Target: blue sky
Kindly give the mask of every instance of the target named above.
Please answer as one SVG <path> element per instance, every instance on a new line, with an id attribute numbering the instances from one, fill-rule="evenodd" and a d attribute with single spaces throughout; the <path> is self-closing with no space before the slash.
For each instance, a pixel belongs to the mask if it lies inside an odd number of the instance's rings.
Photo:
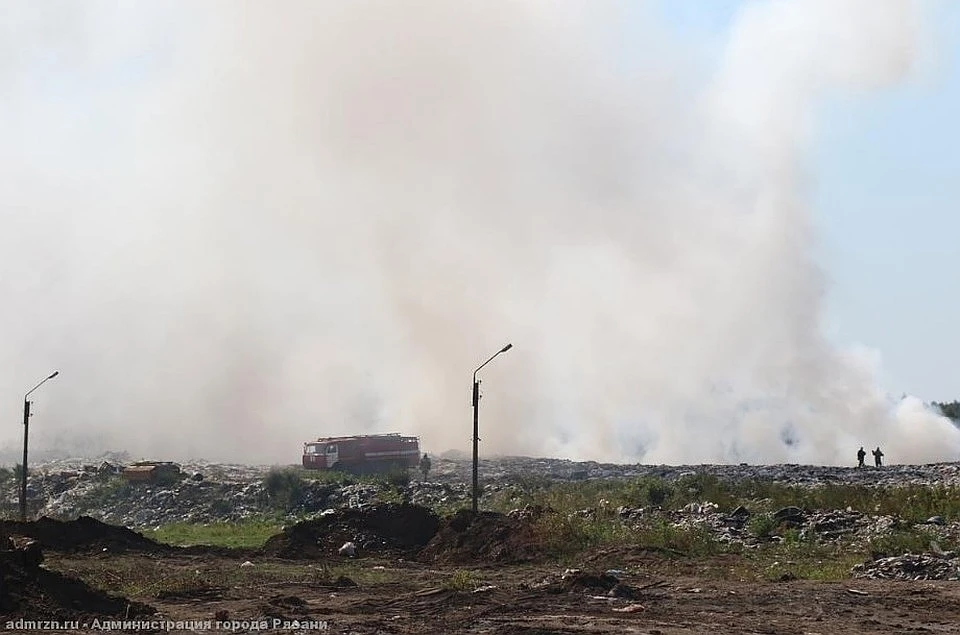
<path id="1" fill-rule="evenodd" d="M 960 196 L 960 51 L 960 2 L 946 2 L 934 8 L 933 33 L 938 63 L 935 71 L 882 92 L 855 99 L 839 98 L 824 104 L 819 114 L 816 149 L 810 169 L 813 182 L 812 205 L 819 231 L 819 260 L 829 279 L 826 320 L 832 337 L 839 345 L 862 345 L 880 351 L 882 387 L 893 394 L 908 393 L 932 401 L 960 400 L 960 373 L 954 361 L 960 342 L 960 327 L 955 317 L 960 310 L 960 268 L 956 265 L 960 246 L 960 217 L 957 206 Z M 716 54 L 739 7 L 750 0 L 660 0 L 660 10 L 667 23 L 681 36 L 697 42 L 704 55 Z"/>

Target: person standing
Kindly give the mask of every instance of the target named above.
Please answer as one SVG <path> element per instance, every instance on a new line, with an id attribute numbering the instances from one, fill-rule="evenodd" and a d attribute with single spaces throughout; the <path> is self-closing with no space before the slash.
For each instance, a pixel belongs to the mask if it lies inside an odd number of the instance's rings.
<path id="1" fill-rule="evenodd" d="M 865 461 L 864 463 L 866 453 L 862 445 L 857 453 L 858 465 L 861 468 L 865 466 Z"/>
<path id="2" fill-rule="evenodd" d="M 884 455 L 881 450 L 879 446 L 871 452 L 875 458 L 875 466 L 879 468 L 882 466 L 882 458 Z"/>
<path id="3" fill-rule="evenodd" d="M 431 461 L 426 453 L 425 453 L 420 461 L 419 467 L 422 474 L 423 479 L 425 480 L 431 468 Z"/>

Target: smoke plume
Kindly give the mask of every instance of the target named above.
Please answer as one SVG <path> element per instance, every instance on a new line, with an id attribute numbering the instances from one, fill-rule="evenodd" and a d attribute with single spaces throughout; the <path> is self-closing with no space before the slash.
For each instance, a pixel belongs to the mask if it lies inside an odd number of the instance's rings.
<path id="1" fill-rule="evenodd" d="M 776 0 L 745 4 L 732 25 L 722 58 L 708 77 L 647 4 L 604 2 L 288 2 L 5 3 L 0 9 L 0 286 L 5 302 L 0 389 L 11 422 L 0 437 L 12 449 L 20 442 L 17 410 L 24 391 L 55 368 L 62 374 L 35 394 L 32 451 L 122 449 L 154 458 L 297 462 L 303 441 L 322 435 L 391 431 L 419 434 L 428 451 L 470 447 L 470 373 L 508 341 L 515 346 L 482 370 L 482 452 L 650 462 L 848 462 L 859 446 L 883 445 L 891 463 L 954 459 L 960 449 L 960 432 L 917 400 L 889 402 L 863 359 L 827 344 L 820 327 L 826 276 L 811 258 L 816 235 L 807 201 L 807 161 L 820 100 L 831 95 L 886 87 L 910 74 L 922 39 L 923 6 L 908 0 Z"/>

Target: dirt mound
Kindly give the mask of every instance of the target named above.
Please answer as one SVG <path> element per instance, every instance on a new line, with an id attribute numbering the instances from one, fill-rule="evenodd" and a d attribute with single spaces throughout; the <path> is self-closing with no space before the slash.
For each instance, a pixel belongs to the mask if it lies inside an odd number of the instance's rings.
<path id="1" fill-rule="evenodd" d="M 82 581 L 39 566 L 43 558 L 37 542 L 6 538 L 0 541 L 0 612 L 8 621 L 23 618 L 31 620 L 55 619 L 60 620 L 78 620 L 90 617 L 106 617 L 133 618 L 156 613 L 152 607 L 120 597 L 106 594 L 90 587 Z"/>
<path id="2" fill-rule="evenodd" d="M 542 541 L 536 536 L 532 522 L 526 519 L 508 516 L 493 512 L 480 512 L 475 515 L 469 510 L 461 510 L 446 521 L 420 554 L 421 560 L 450 563 L 472 563 L 483 562 L 512 563 L 533 562 L 545 556 Z"/>
<path id="3" fill-rule="evenodd" d="M 267 541 L 261 551 L 262 555 L 284 558 L 313 558 L 336 555 L 339 548 L 346 542 L 355 542 L 359 556 L 368 553 L 396 551 L 408 552 L 423 547 L 436 533 L 440 523 L 436 514 L 427 508 L 416 505 L 402 504 L 383 504 L 360 509 L 348 508 L 288 527 Z"/>
<path id="4" fill-rule="evenodd" d="M 105 549 L 111 552 L 122 552 L 129 551 L 152 552 L 167 551 L 167 547 L 127 528 L 106 524 L 91 517 L 81 516 L 75 520 L 61 521 L 45 517 L 30 522 L 10 521 L 0 521 L 0 542 L 11 536 L 27 536 L 39 542 L 42 548 L 59 552 L 101 551 Z"/>

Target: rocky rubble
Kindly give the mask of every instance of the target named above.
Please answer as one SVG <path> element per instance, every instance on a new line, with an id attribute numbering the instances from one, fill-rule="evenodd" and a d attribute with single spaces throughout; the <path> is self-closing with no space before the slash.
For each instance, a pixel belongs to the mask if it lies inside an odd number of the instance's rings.
<path id="1" fill-rule="evenodd" d="M 907 553 L 899 556 L 881 558 L 854 566 L 851 571 L 853 578 L 905 580 L 909 581 L 926 580 L 960 580 L 960 558 L 939 555 Z"/>
<path id="2" fill-rule="evenodd" d="M 124 463 L 113 463 L 102 458 L 95 462 L 72 459 L 60 460 L 33 467 L 28 484 L 28 498 L 32 501 L 43 501 L 43 505 L 33 510 L 31 515 L 70 520 L 85 514 L 109 523 L 136 528 L 148 528 L 179 522 L 199 523 L 240 520 L 266 512 L 276 512 L 270 506 L 270 496 L 264 481 L 272 467 L 195 463 L 180 463 L 182 478 L 173 484 L 127 483 L 120 475 Z M 311 517 L 331 508 L 362 508 L 374 502 L 391 487 L 383 483 L 361 482 L 338 484 L 304 478 L 298 502 L 286 513 L 289 518 Z M 410 503 L 426 506 L 461 503 L 470 500 L 470 490 L 465 482 L 434 480 L 413 482 L 402 493 Z M 16 483 L 8 481 L 0 486 L 3 507 L 10 515 L 17 509 L 18 495 Z M 441 462 L 440 479 L 449 477 L 451 462 Z M 505 488 L 504 484 L 491 484 L 485 491 L 495 492 Z"/>
<path id="3" fill-rule="evenodd" d="M 149 484 L 127 484 L 117 480 L 106 482 L 81 476 L 72 487 L 56 493 L 56 478 L 53 491 L 37 515 L 59 518 L 74 518 L 82 514 L 89 514 L 109 523 L 134 527 L 147 527 L 179 522 L 235 521 L 264 512 L 268 498 L 262 480 L 251 482 L 219 482 L 208 479 L 197 481 L 187 479 L 167 487 Z M 302 502 L 295 511 L 305 513 L 321 511 L 333 503 L 351 499 L 351 492 L 336 492 L 333 485 L 307 481 Z"/>
<path id="4" fill-rule="evenodd" d="M 830 484 L 847 484 L 871 486 L 940 485 L 952 486 L 960 485 L 960 463 L 943 463 L 919 465 L 889 465 L 881 468 L 784 464 L 776 465 L 751 465 L 746 463 L 723 465 L 702 464 L 681 466 L 626 464 L 607 464 L 592 462 L 576 462 L 560 459 L 517 457 L 498 457 L 479 461 L 480 478 L 485 480 L 506 481 L 517 479 L 542 478 L 552 480 L 578 480 L 631 477 L 656 477 L 671 481 L 687 476 L 704 474 L 728 481 L 759 480 L 808 487 Z M 470 460 L 456 460 L 452 466 L 449 460 L 442 467 L 444 474 L 455 475 L 469 482 Z"/>
<path id="5" fill-rule="evenodd" d="M 87 514 L 106 522 L 136 528 L 148 528 L 176 522 L 235 521 L 271 510 L 264 481 L 272 467 L 212 463 L 200 461 L 180 463 L 184 478 L 171 485 L 125 484 L 118 475 L 122 466 L 131 462 L 127 455 L 113 454 L 91 459 L 60 459 L 32 467 L 28 490 L 30 500 L 45 503 L 31 513 L 65 520 Z M 647 465 L 618 465 L 523 457 L 500 457 L 481 460 L 479 467 L 485 495 L 509 491 L 519 484 L 633 477 L 655 477 L 670 481 L 693 475 L 711 475 L 728 480 L 754 479 L 804 486 L 838 483 L 884 486 L 960 484 L 960 463 L 870 468 L 786 465 L 758 466 L 744 465 L 655 466 Z M 433 467 L 427 481 L 416 479 L 400 493 L 384 484 L 365 482 L 338 485 L 306 479 L 298 505 L 288 511 L 291 518 L 311 517 L 331 508 L 363 508 L 387 494 L 421 506 L 458 506 L 470 501 L 470 458 L 452 454 L 433 457 Z M 813 512 L 788 520 L 803 536 L 823 541 L 832 541 L 848 535 L 868 536 L 894 526 L 897 520 L 840 510 L 833 512 Z M 755 544 L 759 540 L 749 532 L 750 513 L 742 509 L 739 515 L 722 513 L 708 501 L 663 515 L 675 526 L 702 525 L 721 541 Z M 17 485 L 10 480 L 0 485 L 0 503 L 9 514 L 17 507 Z M 644 508 L 618 510 L 623 522 L 639 523 L 653 512 Z M 939 526 L 939 534 L 960 537 L 960 526 Z M 600 512 L 596 510 L 583 510 L 584 516 Z"/>
<path id="6" fill-rule="evenodd" d="M 768 535 L 758 535 L 750 521 L 757 516 L 743 506 L 729 512 L 720 512 L 716 504 L 708 502 L 692 503 L 680 510 L 668 511 L 653 509 L 619 507 L 616 511 L 617 517 L 626 524 L 640 526 L 665 522 L 678 529 L 702 528 L 709 532 L 712 538 L 720 542 L 741 544 L 747 547 L 755 547 L 763 543 L 785 540 L 781 534 L 783 530 L 795 530 L 797 540 L 812 541 L 823 544 L 843 541 L 864 542 L 910 524 L 892 516 L 866 514 L 852 510 L 805 510 L 794 507 L 783 508 L 769 515 L 771 527 L 777 529 Z M 960 532 L 960 523 L 928 526 L 928 530 L 936 535 L 949 537 Z M 602 510 L 580 510 L 579 515 L 594 516 Z"/>

